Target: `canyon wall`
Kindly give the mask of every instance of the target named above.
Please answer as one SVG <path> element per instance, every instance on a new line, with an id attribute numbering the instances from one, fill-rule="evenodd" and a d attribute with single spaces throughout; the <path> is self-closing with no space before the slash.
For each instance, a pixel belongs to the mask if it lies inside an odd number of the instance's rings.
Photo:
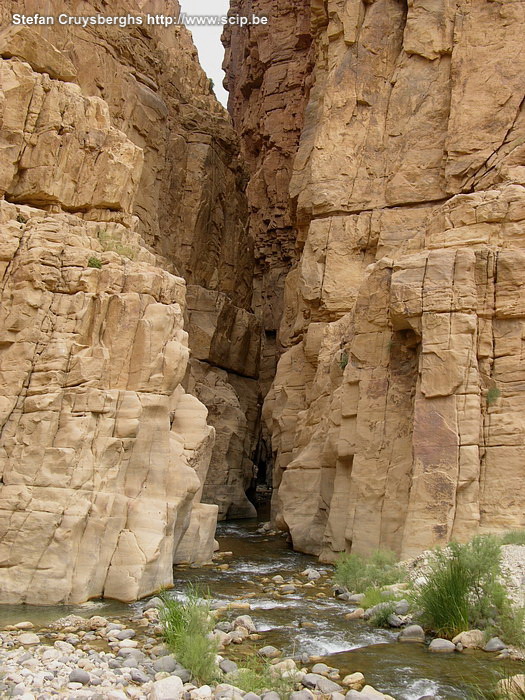
<path id="1" fill-rule="evenodd" d="M 229 117 L 213 96 L 186 29 L 146 27 L 9 27 L 10 12 L 42 12 L 41 2 L 2 3 L 0 43 L 0 196 L 1 273 L 0 364 L 2 375 L 0 462 L 0 552 L 1 602 L 57 603 L 77 602 L 102 595 L 130 601 L 172 583 L 172 562 L 203 562 L 212 556 L 217 515 L 254 513 L 244 491 L 252 478 L 258 403 L 257 384 L 260 326 L 251 311 L 252 245 L 246 231 L 245 177 Z M 60 3 L 46 2 L 46 13 L 110 14 L 105 2 Z M 177 3 L 137 2 L 119 2 L 118 14 L 152 11 L 177 14 Z"/>
<path id="2" fill-rule="evenodd" d="M 268 30 L 267 46 L 290 34 L 298 40 L 285 60 L 277 51 L 257 80 L 258 104 L 266 123 L 276 123 L 273 102 L 265 105 L 267 76 L 297 62 L 303 66 L 308 32 L 313 40 L 313 64 L 306 107 L 295 123 L 303 125 L 288 187 L 288 209 L 298 260 L 287 276 L 278 345 L 284 348 L 264 409 L 274 456 L 273 520 L 290 533 L 295 547 L 330 561 L 341 551 L 365 552 L 385 546 L 404 558 L 453 538 L 464 540 L 478 533 L 525 526 L 525 437 L 522 347 L 525 328 L 522 285 L 525 278 L 525 84 L 522 39 L 525 28 L 525 8 L 522 2 L 463 0 L 313 0 L 300 6 L 311 15 L 309 28 L 297 32 L 292 17 L 283 12 Z M 251 193 L 253 226 L 272 230 L 266 214 L 285 199 L 267 188 L 268 200 Z M 233 100 L 234 118 L 247 126 L 241 135 L 248 151 L 255 137 L 249 129 L 253 106 Z M 243 74 L 230 57 L 229 82 L 237 81 L 233 95 L 247 91 Z M 272 179 L 259 161 L 249 187 L 260 193 L 262 178 Z M 255 46 L 235 60 L 255 62 L 262 46 Z M 257 10 L 272 16 L 274 2 L 260 0 Z M 278 168 L 273 183 L 281 182 Z"/>
<path id="3" fill-rule="evenodd" d="M 251 516 L 256 512 L 244 493 L 254 478 L 253 458 L 258 444 L 254 424 L 258 420 L 260 400 L 257 382 L 261 325 L 252 312 L 253 238 L 247 229 L 246 174 L 230 119 L 212 93 L 210 81 L 201 69 L 188 31 L 184 27 L 138 26 L 78 26 L 62 27 L 54 25 L 7 31 L 1 55 L 8 57 L 23 52 L 36 71 L 44 48 L 60 65 L 57 76 L 78 84 L 84 95 L 100 97 L 106 102 L 113 124 L 142 150 L 144 163 L 131 211 L 137 218 L 137 231 L 150 251 L 161 256 L 170 271 L 184 278 L 188 285 L 186 320 L 191 357 L 183 386 L 207 404 L 209 422 L 215 427 L 217 436 L 202 500 L 219 505 L 219 516 Z M 178 16 L 180 6 L 173 0 L 124 0 L 111 8 L 101 0 L 73 3 L 52 0 L 46 4 L 46 13 L 57 16 L 60 11 L 85 15 L 160 13 Z M 0 24 L 7 29 L 12 12 L 43 12 L 42 5 L 34 0 L 4 2 L 0 11 Z"/>

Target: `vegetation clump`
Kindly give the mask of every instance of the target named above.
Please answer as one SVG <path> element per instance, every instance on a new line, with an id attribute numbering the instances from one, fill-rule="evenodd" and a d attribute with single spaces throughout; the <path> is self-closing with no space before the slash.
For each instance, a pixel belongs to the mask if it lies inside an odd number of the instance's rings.
<path id="1" fill-rule="evenodd" d="M 174 655 L 179 663 L 189 670 L 196 681 L 202 683 L 214 682 L 218 675 L 218 670 L 216 661 L 217 649 L 217 644 L 211 635 L 214 628 L 214 621 L 207 597 L 194 587 L 190 586 L 186 589 L 185 599 L 181 601 L 173 599 L 165 592 L 161 594 L 162 605 L 159 610 L 159 616 L 163 631 L 163 635 L 167 646 Z"/>
<path id="2" fill-rule="evenodd" d="M 496 387 L 492 387 L 488 389 L 486 397 L 486 401 L 488 406 L 490 406 L 494 404 L 500 396 L 501 395 L 501 391 Z"/>
<path id="3" fill-rule="evenodd" d="M 503 582 L 501 566 L 501 544 L 497 537 L 479 536 L 465 544 L 451 543 L 444 549 L 435 550 L 430 559 L 424 581 L 415 587 L 414 602 L 420 613 L 420 618 L 424 625 L 439 635 L 451 638 L 462 631 L 474 628 L 489 629 L 491 634 L 499 634 L 508 643 L 523 644 L 523 611 L 513 609 Z"/>
<path id="4" fill-rule="evenodd" d="M 337 560 L 334 580 L 339 584 L 354 592 L 363 592 L 373 588 L 377 589 L 403 580 L 405 574 L 396 564 L 396 557 L 394 553 L 386 550 L 377 550 L 367 557 L 358 554 L 348 553 L 341 554 Z"/>
<path id="5" fill-rule="evenodd" d="M 89 258 L 87 265 L 91 268 L 101 269 L 102 267 L 102 263 L 100 259 L 96 257 L 93 256 Z"/>
<path id="6" fill-rule="evenodd" d="M 290 694 L 294 691 L 296 683 L 294 671 L 287 672 L 286 675 L 272 670 L 272 666 L 268 660 L 255 656 L 245 656 L 239 663 L 241 665 L 238 670 L 228 676 L 231 683 L 242 690 L 262 695 L 266 692 L 274 691 L 282 698 L 288 698 Z"/>
<path id="7" fill-rule="evenodd" d="M 370 617 L 370 621 L 374 627 L 378 627 L 389 628 L 391 623 L 389 621 L 392 614 L 394 614 L 396 606 L 396 601 L 386 601 L 381 603 L 377 610 L 373 612 L 372 616 Z"/>
<path id="8" fill-rule="evenodd" d="M 502 545 L 525 545 L 525 530 L 513 530 L 506 533 L 498 537 Z"/>
<path id="9" fill-rule="evenodd" d="M 135 259 L 135 250 L 130 246 L 124 244 L 120 241 L 113 237 L 105 230 L 98 230 L 97 236 L 102 247 L 105 252 L 111 251 L 116 253 L 131 260 Z"/>

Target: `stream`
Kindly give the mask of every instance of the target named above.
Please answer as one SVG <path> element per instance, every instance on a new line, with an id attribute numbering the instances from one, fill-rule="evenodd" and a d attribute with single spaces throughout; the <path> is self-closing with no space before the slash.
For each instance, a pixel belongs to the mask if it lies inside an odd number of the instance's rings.
<path id="1" fill-rule="evenodd" d="M 250 609 L 227 610 L 225 614 L 227 620 L 242 614 L 250 614 L 261 636 L 256 646 L 274 645 L 283 651 L 283 656 L 295 656 L 305 653 L 340 670 L 340 676 L 359 671 L 364 674 L 367 683 L 399 700 L 417 700 L 425 696 L 438 696 L 442 698 L 467 698 L 469 684 L 483 688 L 492 685 L 496 673 L 502 669 L 502 662 L 496 661 L 493 655 L 478 651 L 448 654 L 433 654 L 420 644 L 401 644 L 396 641 L 397 631 L 378 629 L 361 620 L 348 620 L 343 616 L 355 607 L 333 597 L 330 578 L 333 568 L 318 563 L 314 557 L 292 551 L 282 536 L 272 536 L 258 532 L 256 520 L 220 522 L 216 534 L 222 554 L 230 551 L 211 567 L 175 567 L 173 597 L 180 597 L 189 583 L 208 590 L 215 607 L 232 603 L 249 604 Z M 73 606 L 0 606 L 0 627 L 28 619 L 39 628 L 58 618 L 72 613 L 86 617 L 96 615 L 128 617 L 142 609 L 144 601 L 129 605 L 104 600 Z M 281 575 L 286 581 L 291 578 L 306 580 L 300 573 L 310 566 L 324 575 L 310 587 L 297 587 L 295 593 L 283 595 L 271 587 L 273 575 Z M 238 659 L 247 648 L 243 645 L 230 645 L 224 653 L 229 658 Z M 522 670 L 513 665 L 512 674 Z"/>

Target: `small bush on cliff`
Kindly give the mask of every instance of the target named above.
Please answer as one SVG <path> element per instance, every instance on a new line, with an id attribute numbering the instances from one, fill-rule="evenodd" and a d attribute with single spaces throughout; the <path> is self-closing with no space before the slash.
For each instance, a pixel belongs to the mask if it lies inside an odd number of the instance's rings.
<path id="1" fill-rule="evenodd" d="M 100 259 L 96 257 L 93 256 L 89 258 L 87 265 L 91 268 L 101 269 L 102 267 L 102 263 Z"/>
<path id="2" fill-rule="evenodd" d="M 159 615 L 166 644 L 179 662 L 191 672 L 196 681 L 204 683 L 212 682 L 217 676 L 218 672 L 216 663 L 217 643 L 209 636 L 214 627 L 214 622 L 209 604 L 203 594 L 197 588 L 189 587 L 186 590 L 186 599 L 182 601 L 173 599 L 166 593 L 161 594 L 162 605 L 159 611 Z"/>
<path id="3" fill-rule="evenodd" d="M 367 557 L 356 554 L 341 554 L 336 561 L 335 581 L 339 584 L 346 587 L 349 591 L 362 592 L 368 589 L 380 587 L 402 581 L 403 573 L 396 565 L 396 558 L 394 553 L 386 550 L 377 550 Z"/>
<path id="4" fill-rule="evenodd" d="M 492 387 L 488 389 L 486 397 L 486 401 L 488 406 L 490 406 L 494 404 L 500 396 L 501 395 L 501 391 L 496 387 Z"/>
<path id="5" fill-rule="evenodd" d="M 429 570 L 425 576 L 425 582 L 415 588 L 415 604 L 421 611 L 421 620 L 426 626 L 442 636 L 452 637 L 465 629 L 490 627 L 494 633 L 501 634 L 509 642 L 519 643 L 523 635 L 523 619 L 515 625 L 517 612 L 513 610 L 506 591 L 502 582 L 500 542 L 495 537 L 479 536 L 465 544 L 451 543 L 444 549 L 435 551 L 429 563 Z"/>

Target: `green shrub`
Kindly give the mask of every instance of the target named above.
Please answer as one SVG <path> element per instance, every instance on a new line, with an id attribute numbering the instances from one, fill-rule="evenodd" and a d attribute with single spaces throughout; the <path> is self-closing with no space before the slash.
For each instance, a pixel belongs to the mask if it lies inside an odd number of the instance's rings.
<path id="1" fill-rule="evenodd" d="M 510 635 L 517 642 L 524 635 L 519 622 L 515 623 L 516 612 L 512 608 L 506 591 L 502 583 L 500 542 L 493 536 L 478 536 L 466 544 L 451 543 L 447 548 L 435 551 L 430 562 L 426 582 L 416 588 L 414 598 L 415 605 L 421 610 L 421 621 L 440 636 L 452 637 L 461 631 L 472 628 L 485 628 L 489 626 L 504 638 Z"/>
<path id="2" fill-rule="evenodd" d="M 133 260 L 135 256 L 135 250 L 131 247 L 124 244 L 120 241 L 114 238 L 105 230 L 98 230 L 97 236 L 102 246 L 104 251 L 111 251 L 116 253 L 131 260 Z"/>
<path id="3" fill-rule="evenodd" d="M 88 267 L 93 268 L 101 269 L 102 267 L 102 263 L 100 259 L 96 257 L 93 256 L 89 258 L 88 263 L 87 262 Z"/>
<path id="4" fill-rule="evenodd" d="M 498 537 L 502 545 L 507 545 L 511 544 L 518 545 L 525 545 L 525 530 L 514 530 L 503 534 Z"/>
<path id="5" fill-rule="evenodd" d="M 370 618 L 371 624 L 376 627 L 382 627 L 387 628 L 390 626 L 388 622 L 389 617 L 394 613 L 396 605 L 395 601 L 387 601 L 381 607 L 381 608 L 374 612 Z"/>
<path id="6" fill-rule="evenodd" d="M 367 609 L 375 606 L 383 602 L 387 599 L 382 593 L 380 588 L 374 587 L 370 587 L 364 591 L 364 597 L 359 604 L 362 608 Z"/>
<path id="7" fill-rule="evenodd" d="M 367 557 L 356 554 L 341 554 L 336 561 L 336 568 L 334 579 L 337 583 L 344 586 L 351 591 L 362 592 L 369 588 L 376 588 L 395 583 L 403 579 L 404 573 L 396 564 L 396 558 L 394 553 L 387 551 L 377 550 Z"/>
<path id="8" fill-rule="evenodd" d="M 282 700 L 288 697 L 295 688 L 296 682 L 293 676 L 289 677 L 283 677 L 277 673 L 271 674 L 272 665 L 266 660 L 256 656 L 245 657 L 239 661 L 240 668 L 235 672 L 228 675 L 228 681 L 237 687 L 247 692 L 253 692 L 261 696 L 264 692 L 269 692 L 273 691 L 279 694 Z"/>
<path id="9" fill-rule="evenodd" d="M 500 396 L 501 395 L 501 391 L 496 387 L 492 387 L 488 389 L 486 397 L 486 401 L 488 406 L 490 406 L 494 404 Z"/>
<path id="10" fill-rule="evenodd" d="M 349 358 L 348 354 L 347 352 L 343 350 L 340 357 L 339 365 L 342 370 L 344 370 L 348 364 Z"/>
<path id="11" fill-rule="evenodd" d="M 212 682 L 217 678 L 218 672 L 216 663 L 217 643 L 209 637 L 214 627 L 214 623 L 209 604 L 202 593 L 196 588 L 189 586 L 186 590 L 186 599 L 182 601 L 174 600 L 165 592 L 161 594 L 162 604 L 159 611 L 159 615 L 165 641 L 167 646 L 181 664 L 191 672 L 195 680 L 200 683 L 207 683 Z"/>

